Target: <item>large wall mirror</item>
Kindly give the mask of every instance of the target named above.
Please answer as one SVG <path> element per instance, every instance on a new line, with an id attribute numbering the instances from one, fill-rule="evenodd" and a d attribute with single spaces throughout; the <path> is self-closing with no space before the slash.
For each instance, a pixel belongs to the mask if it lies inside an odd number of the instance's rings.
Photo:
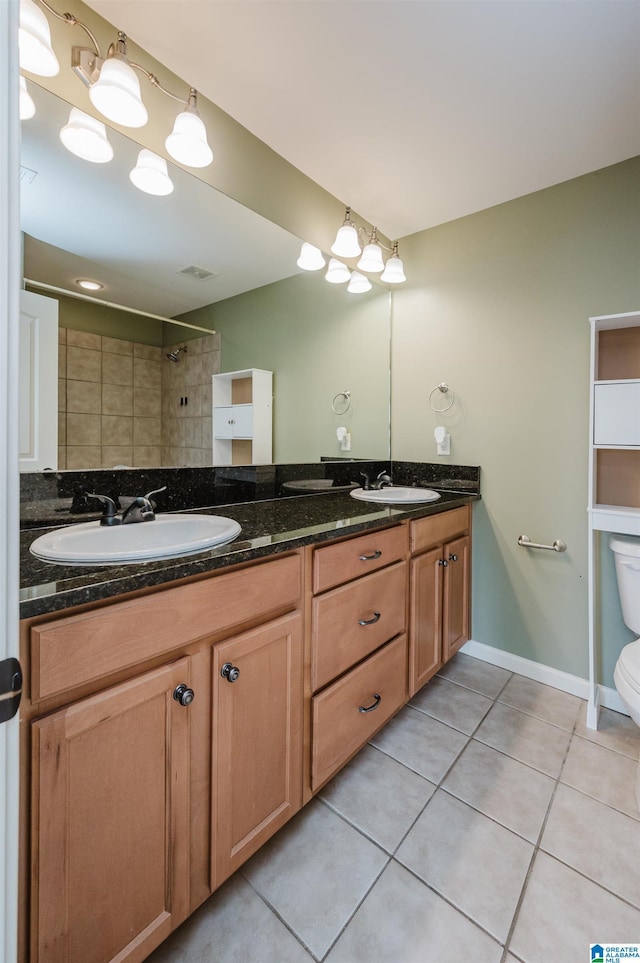
<path id="1" fill-rule="evenodd" d="M 59 407 L 60 469 L 211 465 L 211 374 L 259 367 L 273 372 L 273 460 L 278 463 L 318 461 L 322 457 L 388 458 L 390 454 L 390 291 L 379 285 L 366 294 L 349 294 L 344 287 L 326 283 L 321 272 L 310 274 L 295 267 L 301 241 L 183 170 L 169 164 L 173 193 L 163 197 L 142 193 L 128 179 L 141 147 L 116 131 L 106 130 L 115 155 L 109 163 L 90 163 L 71 154 L 60 142 L 59 131 L 69 120 L 70 105 L 43 88 L 29 83 L 37 114 L 22 123 L 21 217 L 24 236 L 24 275 L 38 293 L 58 300 L 61 332 Z M 76 282 L 85 277 L 105 285 L 93 295 L 101 304 L 65 296 L 62 291 L 79 292 Z M 338 428 L 347 428 L 352 446 L 347 454 L 338 440 Z M 184 322 L 188 327 L 159 320 L 158 316 Z M 166 356 L 185 346 L 174 362 Z"/>

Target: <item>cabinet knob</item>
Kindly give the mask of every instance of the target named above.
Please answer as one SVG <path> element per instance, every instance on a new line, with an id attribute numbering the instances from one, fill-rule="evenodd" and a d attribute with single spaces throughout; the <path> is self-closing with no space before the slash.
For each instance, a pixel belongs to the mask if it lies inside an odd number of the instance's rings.
<path id="1" fill-rule="evenodd" d="M 458 558 L 457 554 L 449 554 L 449 560 L 454 561 L 454 562 L 458 560 Z"/>
<path id="2" fill-rule="evenodd" d="M 445 567 L 448 567 L 448 561 L 444 559 L 439 559 L 438 561 L 438 565 Z"/>
<path id="3" fill-rule="evenodd" d="M 193 701 L 195 697 L 194 691 L 185 684 L 179 684 L 173 692 L 173 698 L 182 706 L 189 706 Z"/>
<path id="4" fill-rule="evenodd" d="M 233 666 L 231 662 L 227 662 L 222 666 L 221 671 L 221 676 L 227 679 L 230 683 L 234 683 L 239 678 L 240 672 L 239 667 Z"/>

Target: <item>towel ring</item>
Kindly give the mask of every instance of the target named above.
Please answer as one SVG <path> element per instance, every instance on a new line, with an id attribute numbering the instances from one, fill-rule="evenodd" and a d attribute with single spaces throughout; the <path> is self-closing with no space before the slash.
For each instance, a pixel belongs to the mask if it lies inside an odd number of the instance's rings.
<path id="1" fill-rule="evenodd" d="M 337 393 L 333 399 L 331 407 L 334 414 L 339 415 L 345 414 L 350 409 L 350 391 L 348 390 Z M 335 406 L 338 399 L 345 399 L 341 402 L 340 402 L 338 407 Z"/>
<path id="2" fill-rule="evenodd" d="M 429 395 L 428 401 L 431 409 L 439 413 L 449 410 L 452 406 L 455 400 L 455 395 L 452 389 L 444 382 L 433 388 Z M 438 391 L 444 394 L 449 393 L 451 394 L 451 401 L 443 407 L 436 407 L 432 400 L 434 394 Z"/>

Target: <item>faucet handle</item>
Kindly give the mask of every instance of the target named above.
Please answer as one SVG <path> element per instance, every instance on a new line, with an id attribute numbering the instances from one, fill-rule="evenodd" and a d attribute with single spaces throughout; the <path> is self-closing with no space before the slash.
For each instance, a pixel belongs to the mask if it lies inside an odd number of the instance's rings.
<path id="1" fill-rule="evenodd" d="M 150 499 L 152 495 L 158 494 L 166 490 L 167 486 L 166 485 L 158 489 L 151 491 L 145 495 L 143 496 L 146 500 Z"/>
<path id="2" fill-rule="evenodd" d="M 92 492 L 84 492 L 87 496 L 98 499 L 104 505 L 103 512 L 100 522 L 100 526 L 112 526 L 121 524 L 122 519 L 118 514 L 118 507 L 115 501 L 109 496 Z"/>

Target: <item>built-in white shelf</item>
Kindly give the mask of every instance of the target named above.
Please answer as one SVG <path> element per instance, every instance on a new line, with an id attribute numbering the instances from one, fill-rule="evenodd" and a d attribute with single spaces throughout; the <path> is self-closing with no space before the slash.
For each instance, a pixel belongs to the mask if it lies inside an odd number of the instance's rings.
<path id="1" fill-rule="evenodd" d="M 272 462 L 272 416 L 273 372 L 262 369 L 245 369 L 212 376 L 212 406 L 213 464 L 222 466 L 250 464 L 268 464 Z"/>
<path id="2" fill-rule="evenodd" d="M 588 583 L 589 605 L 589 701 L 587 711 L 587 726 L 597 730 L 600 700 L 600 687 L 598 654 L 600 647 L 598 548 L 600 531 L 640 536 L 640 312 L 591 318 L 590 436 L 588 526 L 589 530 Z"/>

